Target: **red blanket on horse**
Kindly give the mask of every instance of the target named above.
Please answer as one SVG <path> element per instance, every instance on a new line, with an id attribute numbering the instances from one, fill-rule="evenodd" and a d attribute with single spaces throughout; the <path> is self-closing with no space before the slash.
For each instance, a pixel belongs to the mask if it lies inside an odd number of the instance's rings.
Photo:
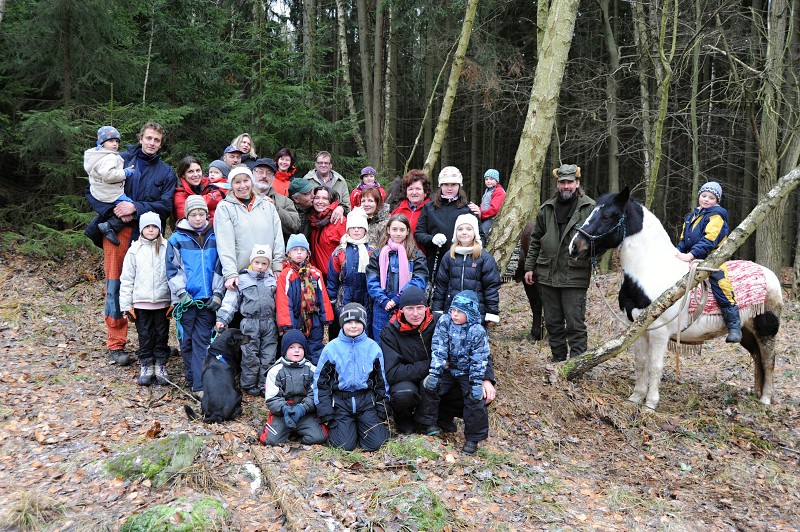
<path id="1" fill-rule="evenodd" d="M 734 260 L 726 262 L 729 277 L 733 287 L 739 310 L 752 306 L 759 305 L 763 307 L 767 294 L 766 279 L 760 266 L 752 261 Z M 704 308 L 704 314 L 720 314 L 720 310 L 709 286 L 706 304 Z M 689 305 L 690 315 L 694 312 L 700 298 L 699 290 L 706 285 L 702 284 L 693 289 Z"/>

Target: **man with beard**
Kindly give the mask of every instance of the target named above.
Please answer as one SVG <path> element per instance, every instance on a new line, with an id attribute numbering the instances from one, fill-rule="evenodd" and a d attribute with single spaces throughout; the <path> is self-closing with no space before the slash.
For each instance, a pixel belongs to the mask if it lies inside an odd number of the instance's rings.
<path id="1" fill-rule="evenodd" d="M 310 235 L 310 228 L 308 222 L 308 214 L 312 206 L 315 184 L 303 178 L 294 178 L 289 186 L 289 197 L 294 203 L 299 216 L 300 224 L 300 230 L 297 232 L 302 232 L 308 238 Z"/>
<path id="2" fill-rule="evenodd" d="M 260 158 L 255 161 L 255 165 L 253 169 L 254 181 L 254 186 L 257 192 L 266 196 L 275 206 L 281 222 L 284 241 L 287 241 L 290 235 L 299 232 L 301 226 L 300 217 L 293 201 L 287 197 L 278 193 L 273 189 L 272 185 L 276 175 L 277 166 L 272 158 Z"/>
<path id="3" fill-rule="evenodd" d="M 571 239 L 593 210 L 595 202 L 583 193 L 580 187 L 581 168 L 572 164 L 565 164 L 552 171 L 557 183 L 558 193 L 542 204 L 538 211 L 524 268 L 525 272 L 524 281 L 528 284 L 539 284 L 553 362 L 559 362 L 583 354 L 587 348 L 587 331 L 585 323 L 586 294 L 590 278 L 590 260 L 578 261 L 569 257 L 568 249 Z"/>

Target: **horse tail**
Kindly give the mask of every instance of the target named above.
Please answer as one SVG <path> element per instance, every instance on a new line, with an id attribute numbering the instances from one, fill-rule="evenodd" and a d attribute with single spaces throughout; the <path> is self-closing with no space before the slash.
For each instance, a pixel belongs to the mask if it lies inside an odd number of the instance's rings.
<path id="1" fill-rule="evenodd" d="M 780 318 L 774 313 L 768 310 L 754 317 L 754 324 L 757 334 L 762 338 L 775 336 L 778 332 L 780 324 Z"/>

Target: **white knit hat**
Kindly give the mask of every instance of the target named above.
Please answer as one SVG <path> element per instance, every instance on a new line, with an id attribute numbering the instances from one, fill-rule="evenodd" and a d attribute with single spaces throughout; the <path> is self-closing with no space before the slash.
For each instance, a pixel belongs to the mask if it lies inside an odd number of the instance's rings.
<path id="1" fill-rule="evenodd" d="M 359 228 L 369 229 L 368 224 L 368 220 L 367 215 L 363 207 L 354 207 L 347 216 L 346 229 L 348 230 L 351 228 Z"/>
<path id="2" fill-rule="evenodd" d="M 438 185 L 440 186 L 443 184 L 454 184 L 463 185 L 463 177 L 459 169 L 453 166 L 448 166 L 443 168 L 442 169 L 438 177 Z"/>
<path id="3" fill-rule="evenodd" d="M 459 226 L 464 224 L 468 224 L 472 226 L 474 230 L 475 238 L 475 242 L 481 243 L 481 240 L 479 230 L 478 221 L 475 215 L 471 214 L 462 214 L 457 217 L 454 227 L 454 231 L 452 239 L 452 242 L 457 242 L 457 231 Z"/>
<path id="4" fill-rule="evenodd" d="M 155 225 L 162 233 L 162 223 L 160 218 L 158 214 L 149 210 L 148 212 L 142 214 L 139 218 L 139 230 L 141 233 L 143 229 L 149 225 Z"/>
<path id="5" fill-rule="evenodd" d="M 229 186 L 232 186 L 234 177 L 238 175 L 243 174 L 249 176 L 250 180 L 253 181 L 253 176 L 252 172 L 248 167 L 244 166 L 239 166 L 241 167 L 236 167 L 231 169 L 227 177 Z"/>
<path id="6" fill-rule="evenodd" d="M 251 264 L 255 258 L 266 258 L 271 264 L 272 260 L 272 248 L 268 245 L 261 245 L 257 244 L 253 246 L 249 259 Z"/>

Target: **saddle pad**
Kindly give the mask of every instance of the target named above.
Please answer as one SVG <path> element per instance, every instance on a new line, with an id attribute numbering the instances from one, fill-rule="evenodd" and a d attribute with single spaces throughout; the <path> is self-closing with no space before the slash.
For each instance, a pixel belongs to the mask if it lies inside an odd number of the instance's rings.
<path id="1" fill-rule="evenodd" d="M 729 277 L 732 284 L 738 307 L 742 309 L 754 305 L 763 305 L 766 299 L 767 289 L 762 267 L 752 261 L 735 260 L 726 262 Z M 720 314 L 720 310 L 709 286 L 707 300 L 704 310 L 704 314 Z M 699 297 L 698 291 L 702 285 L 698 285 L 692 292 L 689 304 L 689 313 L 692 314 L 696 308 Z"/>

